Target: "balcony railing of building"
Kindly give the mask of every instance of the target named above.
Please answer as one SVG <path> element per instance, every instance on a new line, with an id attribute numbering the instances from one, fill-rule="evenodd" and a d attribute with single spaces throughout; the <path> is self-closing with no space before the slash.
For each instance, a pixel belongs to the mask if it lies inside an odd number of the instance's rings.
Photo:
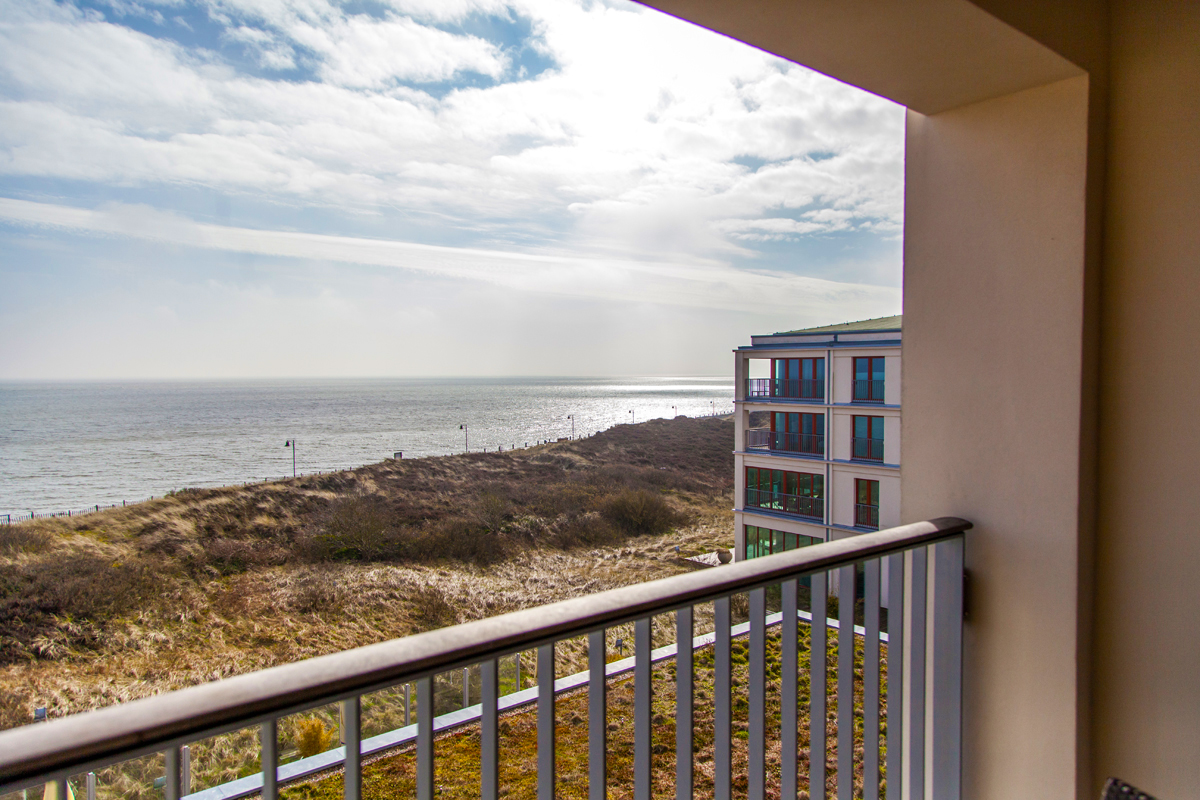
<path id="1" fill-rule="evenodd" d="M 764 428 L 755 428 L 746 430 L 746 448 L 751 449 L 765 449 L 778 452 L 787 452 L 818 456 L 823 456 L 825 451 L 825 437 L 821 434 L 808 434 L 774 431 Z"/>
<path id="2" fill-rule="evenodd" d="M 745 398 L 764 399 L 774 398 L 779 399 L 825 400 L 825 380 L 806 379 L 786 379 L 766 378 L 764 379 L 747 379 Z"/>
<path id="3" fill-rule="evenodd" d="M 868 461 L 882 462 L 884 457 L 884 439 L 860 437 L 852 437 L 852 459 Z"/>
<path id="4" fill-rule="evenodd" d="M 885 395 L 884 393 L 885 385 L 885 380 L 853 380 L 853 401 L 857 403 L 883 403 Z"/>
<path id="5" fill-rule="evenodd" d="M 480 798 L 495 800 L 501 794 L 498 709 L 514 705 L 498 695 L 497 659 L 532 648 L 537 654 L 536 723 L 537 798 L 553 800 L 556 790 L 555 733 L 555 644 L 576 637 L 587 636 L 589 675 L 606 675 L 605 629 L 633 623 L 633 706 L 609 712 L 606 679 L 582 680 L 588 696 L 588 794 L 598 800 L 608 791 L 609 713 L 633 716 L 632 781 L 635 800 L 650 800 L 652 781 L 652 662 L 664 652 L 650 649 L 653 616 L 673 613 L 676 636 L 674 685 L 676 797 L 694 796 L 694 648 L 714 647 L 714 710 L 713 797 L 731 798 L 735 708 L 746 702 L 746 773 L 737 777 L 752 800 L 776 793 L 795 798 L 806 782 L 811 797 L 826 797 L 827 780 L 839 800 L 851 800 L 858 781 L 866 798 L 876 800 L 886 779 L 887 796 L 960 798 L 963 581 L 964 519 L 941 518 L 533 608 L 317 658 L 0 733 L 0 794 L 51 784 L 60 799 L 90 771 L 136 757 L 162 753 L 164 800 L 181 798 L 188 743 L 248 727 L 259 729 L 261 765 L 254 793 L 275 800 L 287 774 L 278 765 L 278 725 L 282 717 L 337 702 L 342 708 L 344 745 L 331 752 L 327 768 L 341 768 L 345 799 L 359 800 L 363 793 L 363 754 L 378 758 L 387 746 L 362 739 L 362 695 L 413 681 L 418 689 L 414 733 L 417 800 L 435 800 L 433 682 L 437 674 L 478 664 L 483 679 L 479 710 Z M 863 575 L 862 627 L 855 626 L 855 603 L 841 602 L 838 620 L 826 620 L 828 588 L 834 575 L 841 588 L 855 586 L 857 568 Z M 824 723 L 811 727 L 807 752 L 800 751 L 802 715 L 824 721 L 830 692 L 837 698 L 835 742 L 828 742 Z M 748 667 L 744 684 L 734 687 L 732 638 L 748 635 Z M 694 607 L 712 602 L 714 630 L 703 639 L 693 639 Z M 748 592 L 748 622 L 732 625 L 731 598 Z M 767 733 L 781 743 L 780 767 L 767 769 Z M 804 662 L 815 691 L 802 703 L 799 684 Z M 779 716 L 768 715 L 767 693 L 778 694 Z M 881 631 L 881 606 L 890 609 L 887 633 Z M 781 609 L 767 614 L 768 587 Z M 827 644 L 831 627 L 839 645 L 834 656 Z M 766 647 L 767 636 L 778 636 L 778 646 Z M 807 756 L 807 777 L 801 771 L 801 755 Z M 880 595 L 886 573 L 887 601 Z"/>
<path id="6" fill-rule="evenodd" d="M 879 507 L 875 505 L 863 504 L 859 503 L 855 505 L 855 526 L 877 530 L 879 526 Z"/>
<path id="7" fill-rule="evenodd" d="M 819 497 L 804 496 L 764 490 L 746 488 L 745 507 L 771 510 L 791 514 L 811 519 L 823 520 L 824 514 L 824 499 Z"/>

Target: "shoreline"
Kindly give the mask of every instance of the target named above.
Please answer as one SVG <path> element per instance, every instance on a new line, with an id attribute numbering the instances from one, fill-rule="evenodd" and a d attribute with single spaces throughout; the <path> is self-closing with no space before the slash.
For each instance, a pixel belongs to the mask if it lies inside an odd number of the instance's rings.
<path id="1" fill-rule="evenodd" d="M 191 486 L 180 487 L 159 496 L 154 495 L 131 501 L 123 500 L 119 503 L 90 504 L 56 512 L 34 511 L 24 512 L 16 511 L 0 513 L 0 525 L 18 524 L 38 519 L 73 518 L 108 510 L 128 507 L 172 496 L 176 493 L 193 489 L 235 489 L 239 487 L 238 483 L 207 483 L 203 481 L 193 481 Z M 389 458 L 352 467 L 310 471 L 299 471 L 294 475 L 269 476 L 265 477 L 252 476 L 240 484 L 242 489 L 253 485 L 274 483 L 299 478 L 349 472 L 378 466 L 390 461 L 404 460 L 411 461 L 434 458 L 447 458 L 473 454 L 473 452 L 413 456 L 406 459 Z M 616 426 L 589 434 L 548 440 L 506 449 L 502 447 L 491 452 L 507 453 L 590 438 Z M 732 416 L 732 410 L 703 415 L 680 416 L 689 419 L 720 419 Z M 488 453 L 488 449 L 484 446 L 479 452 Z M 656 418 L 639 424 L 664 419 Z"/>

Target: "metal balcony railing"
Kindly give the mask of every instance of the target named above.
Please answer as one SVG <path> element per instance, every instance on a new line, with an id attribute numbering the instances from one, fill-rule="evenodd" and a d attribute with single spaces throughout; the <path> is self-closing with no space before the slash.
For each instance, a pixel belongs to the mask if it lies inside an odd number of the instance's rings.
<path id="1" fill-rule="evenodd" d="M 497 659 L 532 648 L 537 650 L 537 689 L 526 690 L 536 707 L 537 798 L 553 800 L 556 788 L 554 696 L 566 679 L 554 680 L 556 642 L 587 635 L 589 671 L 571 687 L 587 688 L 588 788 L 590 798 L 606 798 L 609 713 L 607 695 L 605 629 L 633 623 L 633 707 L 611 713 L 633 715 L 633 797 L 650 800 L 652 781 L 652 662 L 673 657 L 676 797 L 693 797 L 693 650 L 710 644 L 714 649 L 714 712 L 713 795 L 731 798 L 734 708 L 747 701 L 745 787 L 750 800 L 774 794 L 795 798 L 806 782 L 811 797 L 825 797 L 827 784 L 841 800 L 852 800 L 856 780 L 876 799 L 885 779 L 888 795 L 927 796 L 948 800 L 960 798 L 963 544 L 969 521 L 940 518 L 533 608 L 317 658 L 0 733 L 0 794 L 52 783 L 60 799 L 90 771 L 143 755 L 164 754 L 164 800 L 181 798 L 188 743 L 250 726 L 261 729 L 261 771 L 239 793 L 220 787 L 223 798 L 257 794 L 275 800 L 289 773 L 278 767 L 277 725 L 281 717 L 338 702 L 344 714 L 344 745 L 326 754 L 325 770 L 341 767 L 345 798 L 357 800 L 363 795 L 363 755 L 377 757 L 398 742 L 415 740 L 417 800 L 435 799 L 433 685 L 434 675 L 478 664 L 483 679 L 479 706 L 480 798 L 495 800 L 500 795 L 498 713 L 514 705 L 513 695 L 498 696 Z M 409 728 L 364 741 L 361 726 L 362 695 L 411 681 L 417 685 L 416 723 Z M 837 621 L 825 619 L 831 575 L 842 588 L 856 585 L 856 564 L 864 576 L 863 627 L 855 627 L 855 602 L 841 602 Z M 808 776 L 801 775 L 799 726 L 803 716 L 824 721 L 830 692 L 837 698 L 836 755 L 831 754 L 824 724 L 812 726 L 807 750 Z M 678 646 L 651 651 L 651 618 L 673 612 Z M 748 635 L 747 676 L 734 701 L 731 639 Z M 693 608 L 712 601 L 715 629 L 703 639 L 693 638 Z M 748 592 L 748 622 L 732 625 L 731 597 Z M 802 703 L 798 685 L 807 644 L 812 699 Z M 780 768 L 767 768 L 767 729 L 781 744 Z M 768 726 L 767 692 L 778 693 L 780 713 Z M 767 615 L 767 587 L 778 587 L 779 613 Z M 769 626 L 779 625 L 779 650 L 766 648 Z M 829 628 L 837 638 L 836 664 L 827 664 Z M 890 609 L 887 633 L 881 632 L 881 605 Z M 860 652 L 861 680 L 855 676 L 856 649 Z M 811 598 L 807 613 L 799 602 L 807 592 Z M 826 774 L 828 758 L 836 767 L 836 777 Z"/>
<path id="2" fill-rule="evenodd" d="M 863 504 L 855 504 L 855 526 L 874 529 L 878 529 L 879 525 L 879 507 L 875 505 Z"/>
<path id="3" fill-rule="evenodd" d="M 769 429 L 756 429 L 747 429 L 746 448 L 751 449 L 764 449 L 780 452 L 789 452 L 820 456 L 824 455 L 825 450 L 824 435 L 820 434 L 807 434 L 773 431 Z"/>
<path id="4" fill-rule="evenodd" d="M 772 510 L 818 520 L 822 520 L 824 516 L 824 498 L 790 494 L 746 488 L 745 507 Z"/>
<path id="5" fill-rule="evenodd" d="M 806 379 L 788 379 L 766 378 L 764 379 L 747 379 L 745 398 L 764 399 L 776 398 L 781 399 L 824 400 L 825 390 L 824 380 Z"/>
<path id="6" fill-rule="evenodd" d="M 884 440 L 880 439 L 860 437 L 852 437 L 852 459 L 882 462 L 884 455 Z"/>
<path id="7" fill-rule="evenodd" d="M 885 380 L 853 380 L 853 401 L 859 403 L 884 403 L 884 396 Z"/>

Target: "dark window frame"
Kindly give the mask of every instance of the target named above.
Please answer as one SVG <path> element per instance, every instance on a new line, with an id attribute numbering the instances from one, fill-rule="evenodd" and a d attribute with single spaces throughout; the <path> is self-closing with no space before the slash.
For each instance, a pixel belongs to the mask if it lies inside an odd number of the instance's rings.
<path id="1" fill-rule="evenodd" d="M 823 543 L 823 539 L 802 534 L 781 531 L 761 526 L 745 524 L 743 528 L 743 558 L 748 559 L 798 549 L 816 544 Z M 765 553 L 762 546 L 765 542 Z M 753 555 L 751 551 L 752 545 L 754 550 Z M 775 548 L 778 541 L 779 547 Z"/>
<path id="2" fill-rule="evenodd" d="M 825 399 L 826 360 L 824 356 L 793 358 L 771 358 L 769 396 L 813 400 L 821 400 Z M 812 376 L 805 379 L 806 372 Z"/>
<path id="3" fill-rule="evenodd" d="M 886 436 L 886 417 L 878 415 L 868 415 L 854 414 L 852 418 L 851 443 L 851 459 L 856 460 L 882 463 L 884 459 L 884 443 Z M 859 420 L 865 420 L 866 436 L 860 435 Z M 875 442 L 879 443 L 877 447 Z"/>
<path id="4" fill-rule="evenodd" d="M 855 513 L 854 526 L 873 529 L 879 529 L 880 481 L 876 479 L 862 478 L 855 478 Z M 868 502 L 864 502 L 864 488 L 866 489 L 865 498 Z M 873 508 L 873 513 L 869 510 Z"/>
<path id="5" fill-rule="evenodd" d="M 770 429 L 772 433 L 770 449 L 783 452 L 794 452 L 808 455 L 825 456 L 825 438 L 826 414 L 822 412 L 787 412 L 777 411 L 770 413 Z M 783 428 L 779 427 L 782 422 Z"/>
<path id="6" fill-rule="evenodd" d="M 886 356 L 855 356 L 853 360 L 852 385 L 852 402 L 869 403 L 881 403 L 885 401 L 886 374 Z M 860 370 L 860 365 L 865 362 L 866 370 Z"/>

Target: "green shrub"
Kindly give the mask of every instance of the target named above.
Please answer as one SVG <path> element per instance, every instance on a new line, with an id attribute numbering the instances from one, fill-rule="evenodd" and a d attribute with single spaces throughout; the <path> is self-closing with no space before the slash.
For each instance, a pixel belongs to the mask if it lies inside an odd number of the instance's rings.
<path id="1" fill-rule="evenodd" d="M 561 518 L 556 522 L 548 539 L 550 544 L 561 549 L 569 549 L 577 547 L 597 547 L 612 544 L 624 538 L 623 532 L 619 530 L 605 517 L 595 512 L 591 512 L 583 515 Z"/>
<path id="2" fill-rule="evenodd" d="M 428 562 L 447 559 L 482 565 L 492 564 L 507 558 L 514 548 L 506 535 L 485 530 L 467 520 L 455 519 L 435 522 L 422 527 L 405 550 L 413 560 Z"/>
<path id="3" fill-rule="evenodd" d="M 118 563 L 85 552 L 49 556 L 21 565 L 0 565 L 0 663 L 11 663 L 31 658 L 36 651 L 45 653 L 35 643 L 42 637 L 55 635 L 58 647 L 99 645 L 97 624 L 128 613 L 158 609 L 164 606 L 163 588 L 176 574 L 175 567 L 160 559 L 138 558 Z"/>
<path id="4" fill-rule="evenodd" d="M 317 613 L 335 610 L 342 604 L 343 594 L 339 589 L 336 575 L 321 568 L 317 568 L 297 575 L 289 588 L 287 603 L 288 609 L 301 613 Z"/>
<path id="5" fill-rule="evenodd" d="M 300 550 L 316 560 L 378 560 L 391 554 L 395 549 L 395 537 L 392 530 L 391 515 L 383 499 L 375 496 L 356 495 L 334 502 L 319 521 L 317 532 L 309 534 L 300 545 Z"/>
<path id="6" fill-rule="evenodd" d="M 35 599 L 42 610 L 58 615 L 95 619 L 158 606 L 162 574 L 170 572 L 165 562 L 140 558 L 122 562 L 112 562 L 102 557 L 85 553 L 75 553 L 58 557 L 46 558 L 19 570 L 6 583 L 22 594 Z"/>
<path id="7" fill-rule="evenodd" d="M 45 551 L 53 544 L 54 536 L 44 531 L 28 525 L 17 524 L 0 526 L 0 555 L 12 556 L 21 553 L 37 553 Z"/>
<path id="8" fill-rule="evenodd" d="M 604 516 L 620 529 L 631 535 L 644 534 L 656 534 L 665 532 L 679 522 L 678 515 L 661 495 L 644 490 L 629 490 L 616 495 L 606 502 L 603 511 Z"/>
<path id="9" fill-rule="evenodd" d="M 196 566 L 207 566 L 220 575 L 228 575 L 240 573 L 255 567 L 284 563 L 287 559 L 286 551 L 267 542 L 252 540 L 232 539 L 216 537 L 201 540 L 202 556 L 193 560 Z"/>
<path id="10" fill-rule="evenodd" d="M 336 734 L 333 729 L 326 726 L 319 718 L 311 717 L 299 722 L 297 726 L 296 745 L 300 757 L 306 758 L 332 749 L 336 741 Z"/>
<path id="11" fill-rule="evenodd" d="M 457 624 L 458 616 L 456 610 L 446 599 L 444 594 L 438 587 L 430 585 L 415 588 L 409 596 L 414 619 L 421 630 L 431 630 Z"/>
<path id="12" fill-rule="evenodd" d="M 506 521 L 511 515 L 511 505 L 506 498 L 492 491 L 483 491 L 475 504 L 474 516 L 483 526 L 488 531 L 494 533 L 499 532 Z"/>

